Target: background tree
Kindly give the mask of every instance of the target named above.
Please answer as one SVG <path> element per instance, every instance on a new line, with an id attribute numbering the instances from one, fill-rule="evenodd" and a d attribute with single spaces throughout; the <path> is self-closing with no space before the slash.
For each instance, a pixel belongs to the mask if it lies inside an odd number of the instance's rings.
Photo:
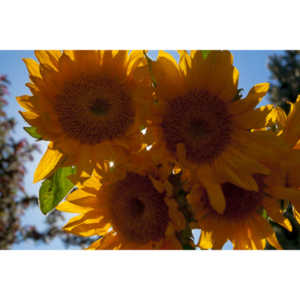
<path id="1" fill-rule="evenodd" d="M 270 89 L 270 101 L 275 104 L 279 105 L 281 107 L 287 112 L 289 111 L 289 106 L 287 101 L 294 102 L 300 93 L 300 50 L 295 50 L 293 51 L 285 51 L 283 55 L 274 55 L 269 57 L 268 67 L 271 72 L 271 79 L 275 80 Z"/>
<path id="2" fill-rule="evenodd" d="M 14 119 L 8 117 L 4 111 L 4 107 L 8 104 L 4 97 L 9 93 L 7 87 L 9 82 L 3 74 L 0 78 L 0 249 L 7 249 L 11 248 L 13 244 L 20 244 L 27 240 L 32 240 L 38 243 L 43 243 L 47 244 L 57 237 L 61 239 L 65 247 L 74 246 L 85 247 L 90 244 L 93 240 L 89 238 L 85 238 L 69 235 L 61 230 L 64 217 L 62 213 L 55 210 L 45 218 L 46 229 L 41 231 L 33 225 L 22 225 L 22 218 L 29 207 L 36 207 L 38 204 L 37 197 L 27 195 L 23 183 L 26 172 L 25 163 L 33 160 L 33 153 L 38 150 L 37 144 L 29 145 L 25 139 L 17 140 L 11 135 L 16 123 Z"/>
<path id="3" fill-rule="evenodd" d="M 274 104 L 278 105 L 285 110 L 286 114 L 289 112 L 290 106 L 286 101 L 295 102 L 297 97 L 300 93 L 300 50 L 295 50 L 291 51 L 284 51 L 284 55 L 274 55 L 269 58 L 268 68 L 271 72 L 271 79 L 273 79 L 270 90 L 270 101 Z M 293 227 L 293 231 L 290 232 L 278 224 L 271 223 L 276 233 L 278 240 L 284 249 L 300 249 L 300 226 L 294 218 L 292 212 L 292 208 L 289 204 L 285 215 L 290 221 Z M 271 249 L 272 248 L 269 244 L 267 248 Z"/>

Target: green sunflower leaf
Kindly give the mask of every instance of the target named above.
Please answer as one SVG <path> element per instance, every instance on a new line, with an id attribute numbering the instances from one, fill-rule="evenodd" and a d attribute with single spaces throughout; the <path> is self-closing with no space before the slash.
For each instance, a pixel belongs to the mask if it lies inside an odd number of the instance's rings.
<path id="1" fill-rule="evenodd" d="M 261 214 L 263 218 L 267 220 L 268 219 L 268 215 L 266 210 L 264 209 L 262 209 Z"/>
<path id="2" fill-rule="evenodd" d="M 26 132 L 31 136 L 34 138 L 38 139 L 39 140 L 43 139 L 42 138 L 42 136 L 38 133 L 36 128 L 32 126 L 33 127 L 23 127 Z"/>
<path id="3" fill-rule="evenodd" d="M 239 88 L 237 91 L 237 93 L 233 100 L 232 99 L 233 103 L 235 101 L 241 100 L 243 96 L 242 93 L 244 90 L 243 88 Z"/>
<path id="4" fill-rule="evenodd" d="M 157 83 L 154 75 L 152 70 L 152 66 L 153 60 L 148 56 L 146 51 L 144 50 L 143 52 L 146 59 L 147 60 L 148 68 L 150 74 L 153 87 L 155 88 L 157 87 Z"/>
<path id="5" fill-rule="evenodd" d="M 39 206 L 42 213 L 45 214 L 49 213 L 52 210 L 64 199 L 66 195 L 70 192 L 74 185 L 67 177 L 70 175 L 76 173 L 75 168 L 71 167 L 64 167 L 59 169 L 48 179 L 44 180 L 39 191 Z"/>
<path id="6" fill-rule="evenodd" d="M 201 50 L 203 58 L 206 59 L 210 51 L 211 50 Z"/>

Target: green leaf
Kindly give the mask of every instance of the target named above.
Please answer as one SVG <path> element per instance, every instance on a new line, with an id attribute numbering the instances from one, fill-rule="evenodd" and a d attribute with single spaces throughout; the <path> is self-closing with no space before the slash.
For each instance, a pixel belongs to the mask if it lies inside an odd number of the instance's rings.
<path id="1" fill-rule="evenodd" d="M 237 93 L 232 101 L 234 102 L 235 101 L 241 100 L 242 96 L 242 92 L 245 90 L 243 88 L 239 88 L 237 91 Z"/>
<path id="2" fill-rule="evenodd" d="M 31 136 L 34 138 L 39 139 L 37 140 L 41 140 L 42 138 L 42 136 L 38 133 L 36 128 L 34 127 L 23 127 L 26 132 Z"/>
<path id="3" fill-rule="evenodd" d="M 206 59 L 210 51 L 211 50 L 201 50 L 203 58 L 204 59 Z"/>
<path id="4" fill-rule="evenodd" d="M 264 209 L 262 209 L 261 214 L 263 218 L 267 220 L 268 219 L 268 215 L 266 210 Z"/>
<path id="5" fill-rule="evenodd" d="M 152 64 L 153 60 L 148 56 L 145 50 L 143 52 L 145 57 L 147 61 L 149 73 L 150 74 L 153 88 L 157 88 L 157 83 L 154 75 L 152 69 Z"/>
<path id="6" fill-rule="evenodd" d="M 71 167 L 66 167 L 58 169 L 49 179 L 44 180 L 39 191 L 39 203 L 40 209 L 43 214 L 47 214 L 59 204 L 70 191 L 74 185 L 67 177 L 72 174 L 76 172 L 75 168 Z"/>

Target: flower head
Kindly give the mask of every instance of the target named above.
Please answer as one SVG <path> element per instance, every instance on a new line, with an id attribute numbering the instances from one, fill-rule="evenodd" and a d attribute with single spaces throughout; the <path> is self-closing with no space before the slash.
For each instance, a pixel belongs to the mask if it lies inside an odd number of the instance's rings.
<path id="1" fill-rule="evenodd" d="M 262 175 L 255 175 L 254 177 L 259 187 L 258 191 L 250 191 L 239 187 L 230 183 L 225 183 L 221 185 L 226 201 L 226 207 L 223 215 L 216 212 L 211 205 L 206 192 L 202 187 L 195 187 L 187 198 L 191 204 L 197 220 L 194 226 L 201 229 L 201 234 L 199 242 L 200 247 L 206 249 L 221 249 L 227 240 L 230 240 L 233 244 L 234 249 L 264 249 L 267 241 L 275 248 L 281 249 L 271 225 L 269 224 L 268 219 L 279 224 L 291 232 L 292 226 L 288 219 L 283 216 L 283 211 L 281 203 L 282 199 L 288 200 L 291 196 L 289 193 L 300 195 L 298 190 L 292 189 L 286 189 L 284 177 L 275 172 L 268 176 Z"/>
<path id="2" fill-rule="evenodd" d="M 76 213 L 80 215 L 73 218 L 65 225 L 64 229 L 71 233 L 86 236 L 98 235 L 102 237 L 92 244 L 88 249 L 179 249 L 182 247 L 176 237 L 176 231 L 182 230 L 184 224 L 184 218 L 178 210 L 176 202 L 166 191 L 161 190 L 161 185 L 158 184 L 158 179 L 153 178 L 151 172 L 139 174 L 130 170 L 123 179 L 116 181 L 101 183 L 101 178 L 95 173 L 77 190 L 69 195 L 66 201 L 57 206 L 59 210 Z"/>
<path id="3" fill-rule="evenodd" d="M 33 95 L 18 97 L 18 102 L 27 111 L 21 112 L 25 120 L 36 128 L 42 139 L 50 141 L 48 149 L 35 172 L 34 181 L 36 182 L 48 176 L 60 166 L 65 165 L 77 165 L 79 176 L 84 171 L 90 174 L 97 164 L 106 161 L 120 161 L 125 163 L 127 153 L 131 151 L 137 151 L 141 145 L 139 142 L 140 128 L 145 122 L 143 110 L 147 107 L 147 93 L 146 88 L 140 88 L 134 76 L 137 67 L 144 64 L 143 51 L 133 51 L 129 54 L 125 51 L 35 51 L 40 64 L 31 59 L 23 59 L 29 72 L 31 82 L 27 84 Z"/>
<path id="4" fill-rule="evenodd" d="M 155 90 L 157 101 L 153 106 L 147 130 L 149 138 L 153 140 L 153 146 L 150 152 L 170 170 L 170 166 L 175 166 L 183 170 L 183 177 L 189 181 L 191 186 L 199 184 L 203 185 L 207 191 L 209 200 L 213 208 L 219 213 L 223 213 L 226 205 L 224 194 L 221 187 L 222 183 L 228 182 L 250 191 L 258 191 L 259 187 L 252 175 L 257 174 L 269 175 L 269 169 L 260 161 L 276 161 L 285 149 L 283 143 L 278 139 L 274 139 L 275 135 L 272 131 L 261 130 L 268 126 L 268 116 L 272 110 L 272 105 L 255 108 L 262 98 L 268 92 L 269 83 L 256 84 L 245 99 L 238 99 L 238 71 L 233 65 L 233 59 L 231 53 L 227 51 L 210 51 L 206 59 L 202 55 L 201 51 L 191 51 L 190 55 L 185 51 L 180 51 L 180 59 L 179 64 L 167 53 L 160 51 L 156 62 L 152 62 L 152 71 L 156 81 Z"/>

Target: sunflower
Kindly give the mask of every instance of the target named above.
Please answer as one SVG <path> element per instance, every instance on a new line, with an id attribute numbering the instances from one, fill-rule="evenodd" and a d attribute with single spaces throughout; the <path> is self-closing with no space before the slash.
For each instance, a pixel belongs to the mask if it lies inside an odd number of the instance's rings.
<path id="1" fill-rule="evenodd" d="M 288 115 L 278 106 L 274 119 L 278 121 L 275 122 L 278 129 L 278 136 L 283 138 L 289 146 L 290 152 L 282 160 L 280 172 L 286 174 L 286 187 L 276 192 L 282 195 L 283 199 L 287 197 L 289 201 L 293 206 L 294 217 L 300 225 L 300 190 L 300 173 L 299 175 L 300 161 L 300 96 L 299 94 L 294 104 L 290 102 L 290 110 Z"/>
<path id="2" fill-rule="evenodd" d="M 171 166 L 182 169 L 184 178 L 190 181 L 190 187 L 200 183 L 206 188 L 211 205 L 219 213 L 223 213 L 226 205 L 221 183 L 229 182 L 247 190 L 257 192 L 259 188 L 253 174 L 269 175 L 269 169 L 259 161 L 276 161 L 282 154 L 285 148 L 280 139 L 274 139 L 275 134 L 269 130 L 264 130 L 268 125 L 269 115 L 272 111 L 272 105 L 255 108 L 260 101 L 267 92 L 269 87 L 268 83 L 257 84 L 252 88 L 245 99 L 240 99 L 238 88 L 238 71 L 233 65 L 233 59 L 231 53 L 227 51 L 210 51 L 206 59 L 203 56 L 201 51 L 191 51 L 190 55 L 185 51 L 179 51 L 180 59 L 178 64 L 172 56 L 160 50 L 157 60 L 150 65 L 154 81 L 156 101 L 152 108 L 147 127 L 148 138 L 154 143 L 150 152 L 157 161 L 163 162 L 168 172 L 172 171 Z"/>
<path id="3" fill-rule="evenodd" d="M 142 51 L 114 51 L 35 51 L 39 64 L 34 59 L 24 59 L 31 82 L 26 84 L 32 92 L 32 96 L 25 95 L 17 98 L 18 102 L 25 110 L 21 114 L 28 123 L 36 128 L 42 139 L 50 141 L 49 145 L 34 174 L 34 183 L 50 176 L 59 166 L 77 165 L 79 175 L 84 171 L 90 174 L 97 162 L 101 163 L 111 161 L 117 161 L 126 162 L 126 156 L 129 151 L 137 151 L 140 146 L 139 138 L 141 128 L 145 122 L 144 118 L 147 107 L 147 97 L 150 97 L 146 88 L 140 86 L 135 78 L 136 69 L 146 62 Z"/>
<path id="4" fill-rule="evenodd" d="M 182 230 L 185 226 L 185 220 L 183 215 L 179 212 L 176 201 L 165 191 L 161 191 L 161 185 L 158 185 L 152 174 L 139 174 L 130 170 L 122 180 L 114 181 L 110 183 L 102 183 L 101 179 L 96 172 L 88 179 L 84 183 L 79 189 L 69 195 L 66 200 L 59 205 L 58 209 L 66 212 L 79 213 L 79 215 L 71 219 L 64 227 L 66 231 L 77 235 L 86 236 L 90 236 L 97 235 L 102 237 L 95 242 L 87 249 L 181 249 L 181 246 L 176 237 L 176 232 Z"/>
<path id="5" fill-rule="evenodd" d="M 220 249 L 228 239 L 233 242 L 234 249 L 264 249 L 267 241 L 275 248 L 281 249 L 273 230 L 267 220 L 270 220 L 281 225 L 289 231 L 293 230 L 289 220 L 283 216 L 284 208 L 282 204 L 282 200 L 293 204 L 293 210 L 295 218 L 299 223 L 300 219 L 300 177 L 298 172 L 300 164 L 300 153 L 297 147 L 300 136 L 299 118 L 300 106 L 300 96 L 295 104 L 291 104 L 291 109 L 288 117 L 283 110 L 278 107 L 274 108 L 269 116 L 271 124 L 278 135 L 274 138 L 281 143 L 286 142 L 289 151 L 277 161 L 264 161 L 263 164 L 267 165 L 271 173 L 268 175 L 256 174 L 254 177 L 259 188 L 258 191 L 250 191 L 227 182 L 222 184 L 222 189 L 225 196 L 226 206 L 224 213 L 222 214 L 217 213 L 210 204 L 206 191 L 199 185 L 194 187 L 188 197 L 188 199 L 192 206 L 197 221 L 194 225 L 202 230 L 199 242 L 200 247 L 206 249 Z"/>
<path id="6" fill-rule="evenodd" d="M 282 199 L 289 200 L 291 197 L 291 193 L 298 194 L 299 201 L 300 192 L 295 189 L 285 188 L 285 176 L 276 170 L 269 176 L 258 174 L 254 175 L 255 180 L 259 188 L 258 191 L 252 191 L 246 190 L 230 183 L 224 183 L 221 185 L 226 201 L 226 207 L 223 214 L 219 214 L 211 205 L 206 190 L 199 186 L 195 186 L 187 198 L 193 209 L 195 217 L 197 221 L 194 226 L 201 229 L 201 233 L 199 243 L 199 247 L 205 249 L 221 249 L 228 239 L 232 242 L 234 249 L 238 249 L 242 250 L 249 249 L 264 249 L 267 241 L 275 248 L 281 249 L 271 225 L 269 224 L 268 219 L 279 224 L 291 232 L 292 226 L 289 220 L 283 216 Z"/>

